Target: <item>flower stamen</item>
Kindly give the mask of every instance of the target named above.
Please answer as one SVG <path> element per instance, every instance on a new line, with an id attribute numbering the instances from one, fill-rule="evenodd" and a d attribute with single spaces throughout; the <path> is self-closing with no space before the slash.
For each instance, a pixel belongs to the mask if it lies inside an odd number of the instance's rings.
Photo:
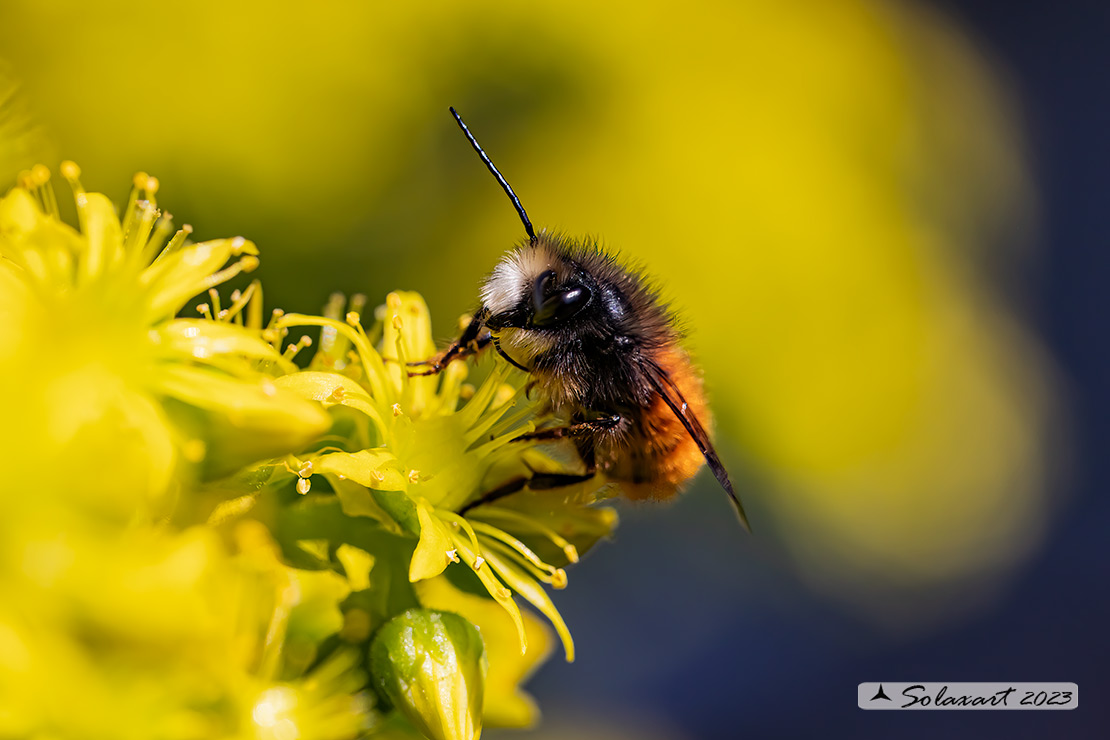
<path id="1" fill-rule="evenodd" d="M 453 525 L 457 528 L 461 528 L 467 535 L 473 546 L 476 556 L 480 557 L 481 551 L 481 547 L 476 533 L 469 522 L 464 518 L 452 512 L 441 509 L 436 509 L 435 513 L 440 519 Z"/>
<path id="2" fill-rule="evenodd" d="M 521 558 L 515 548 L 507 546 L 500 541 L 491 539 L 486 541 L 487 550 L 499 555 L 521 567 L 535 580 L 550 584 L 554 588 L 560 590 L 566 587 L 567 581 L 565 571 L 541 562 L 542 567 L 538 567 L 529 560 Z"/>
<path id="3" fill-rule="evenodd" d="M 471 523 L 475 531 L 490 539 L 506 545 L 514 551 L 525 561 L 544 574 L 547 578 L 551 578 L 558 569 L 544 562 L 529 548 L 517 539 L 497 528 L 478 521 Z"/>
<path id="4" fill-rule="evenodd" d="M 66 160 L 60 163 L 60 171 L 64 178 L 69 182 L 72 189 L 76 192 L 84 192 L 79 182 L 81 172 L 80 168 L 74 161 Z"/>
<path id="5" fill-rule="evenodd" d="M 151 262 L 151 266 L 155 266 L 163 259 L 180 249 L 184 244 L 187 238 L 192 234 L 193 230 L 192 226 L 188 224 L 183 224 L 177 231 L 167 244 Z"/>
<path id="6" fill-rule="evenodd" d="M 215 288 L 211 288 L 207 291 L 211 302 L 213 314 L 219 317 L 222 312 L 221 309 L 221 300 L 218 292 Z"/>
<path id="7" fill-rule="evenodd" d="M 568 561 L 576 564 L 580 558 L 576 547 L 553 530 L 532 518 L 507 508 L 495 506 L 482 506 L 468 512 L 468 517 L 472 519 L 477 518 L 503 522 L 515 529 L 532 532 L 546 538 L 562 550 Z"/>
<path id="8" fill-rule="evenodd" d="M 33 191 L 42 208 L 44 213 L 56 219 L 60 219 L 57 201 L 51 181 L 51 174 L 49 169 L 43 165 L 37 164 L 31 169 L 31 177 L 33 181 Z"/>
<path id="9" fill-rule="evenodd" d="M 155 223 L 153 232 L 150 236 L 141 254 L 139 265 L 147 265 L 163 250 L 174 231 L 171 213 L 163 211 Z"/>
<path id="10" fill-rule="evenodd" d="M 311 337 L 307 335 L 304 335 L 294 344 L 287 345 L 282 355 L 284 359 L 292 361 L 293 359 L 301 350 L 311 346 L 313 342 Z"/>
<path id="11" fill-rule="evenodd" d="M 366 374 L 366 378 L 371 388 L 371 396 L 376 401 L 390 405 L 395 402 L 392 388 L 381 380 L 385 377 L 384 364 L 379 353 L 373 348 L 361 326 L 354 327 L 331 319 L 301 314 L 287 314 L 279 318 L 276 326 L 283 329 L 295 326 L 331 326 L 353 343 L 362 364 L 371 369 Z"/>
<path id="12" fill-rule="evenodd" d="M 124 253 L 128 255 L 131 264 L 141 267 L 145 265 L 145 259 L 148 255 L 148 247 L 156 221 L 160 218 L 162 214 L 152 201 L 143 199 L 136 202 L 136 212 L 128 225 L 129 230 L 124 232 Z"/>
<path id="13" fill-rule="evenodd" d="M 122 232 L 124 236 L 125 249 L 132 239 L 132 229 L 136 217 L 140 208 L 148 203 L 143 193 L 152 178 L 146 173 L 139 171 L 133 177 L 133 185 L 129 195 L 122 222 Z M 150 193 L 150 198 L 153 198 L 153 193 Z"/>

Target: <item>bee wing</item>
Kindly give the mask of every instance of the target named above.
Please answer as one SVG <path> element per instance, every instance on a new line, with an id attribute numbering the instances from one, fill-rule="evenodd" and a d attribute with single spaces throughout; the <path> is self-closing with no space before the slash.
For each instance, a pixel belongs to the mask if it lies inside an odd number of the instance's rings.
<path id="1" fill-rule="evenodd" d="M 647 379 L 686 429 L 701 451 L 714 475 L 731 499 L 736 513 L 745 529 L 750 533 L 751 529 L 747 516 L 728 475 L 706 431 L 688 405 L 681 392 L 664 370 L 653 363 L 649 363 L 646 368 Z"/>

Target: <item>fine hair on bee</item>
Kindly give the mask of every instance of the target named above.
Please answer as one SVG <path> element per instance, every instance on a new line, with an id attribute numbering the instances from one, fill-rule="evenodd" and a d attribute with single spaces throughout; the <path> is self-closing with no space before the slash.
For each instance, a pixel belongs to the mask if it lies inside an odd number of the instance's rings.
<path id="1" fill-rule="evenodd" d="M 492 345 L 499 356 L 530 375 L 528 389 L 551 413 L 568 421 L 565 426 L 540 429 L 524 438 L 538 440 L 570 438 L 588 469 L 585 476 L 538 474 L 487 493 L 466 508 L 485 504 L 528 486 L 533 489 L 565 485 L 601 473 L 631 499 L 666 499 L 678 493 L 706 463 L 728 495 L 743 526 L 751 531 L 745 513 L 707 431 L 710 417 L 699 372 L 684 349 L 673 315 L 641 273 L 627 268 L 593 242 L 541 231 L 537 235 L 517 195 L 452 106 L 450 112 L 476 152 L 512 202 L 529 237 L 501 259 L 480 288 L 481 305 L 459 337 L 436 356 L 410 375 L 437 374 L 453 360 L 473 355 Z"/>

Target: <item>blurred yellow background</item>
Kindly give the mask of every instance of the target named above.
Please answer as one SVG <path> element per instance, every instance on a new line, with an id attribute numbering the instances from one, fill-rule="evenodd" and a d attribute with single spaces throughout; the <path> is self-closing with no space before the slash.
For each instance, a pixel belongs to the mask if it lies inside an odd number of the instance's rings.
<path id="1" fill-rule="evenodd" d="M 260 245 L 267 301 L 288 310 L 315 311 L 333 290 L 366 292 L 374 302 L 395 287 L 424 293 L 443 337 L 451 335 L 457 315 L 473 307 L 482 274 L 523 234 L 510 206 L 455 128 L 445 108 L 455 104 L 517 191 L 537 226 L 594 235 L 655 275 L 682 315 L 711 393 L 723 457 L 744 478 L 758 538 L 783 545 L 813 588 L 880 618 L 939 615 L 986 592 L 1036 545 L 1049 512 L 1049 430 L 1059 414 L 1050 366 L 1037 342 L 1010 312 L 991 270 L 1021 258 L 1036 209 L 1023 158 L 1020 128 L 1003 82 L 959 29 L 932 11 L 904 2 L 719 2 L 607 4 L 588 2 L 375 4 L 359 2 L 155 5 L 8 0 L 0 49 L 45 135 L 25 157 L 66 157 L 81 163 L 87 187 L 123 198 L 132 172 L 150 170 L 164 183 L 159 199 L 203 238 L 240 232 Z M 705 480 L 696 490 L 707 506 L 725 506 Z"/>

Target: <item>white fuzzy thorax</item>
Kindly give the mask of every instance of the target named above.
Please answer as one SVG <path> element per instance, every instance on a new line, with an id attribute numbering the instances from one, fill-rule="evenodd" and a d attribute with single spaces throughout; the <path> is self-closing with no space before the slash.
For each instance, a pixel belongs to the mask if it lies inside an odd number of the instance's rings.
<path id="1" fill-rule="evenodd" d="M 497 265 L 481 289 L 481 298 L 484 306 L 494 315 L 510 310 L 525 297 L 539 275 L 550 268 L 550 259 L 545 249 L 529 245 L 506 255 Z"/>
<path id="2" fill-rule="evenodd" d="M 510 329 L 501 329 L 498 334 L 502 347 L 516 361 L 526 365 L 531 365 L 533 360 L 539 355 L 550 351 L 554 346 L 556 340 L 554 336 L 547 335 L 534 330 Z"/>

